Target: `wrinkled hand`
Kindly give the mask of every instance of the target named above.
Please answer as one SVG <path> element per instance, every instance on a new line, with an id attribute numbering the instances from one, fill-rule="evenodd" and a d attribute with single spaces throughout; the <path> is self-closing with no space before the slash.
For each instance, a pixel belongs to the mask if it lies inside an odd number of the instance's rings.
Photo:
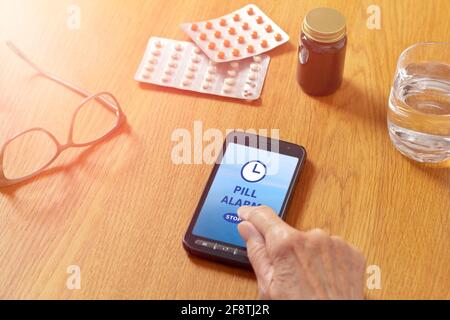
<path id="1" fill-rule="evenodd" d="M 246 241 L 249 259 L 252 265 L 257 278 L 260 297 L 264 299 L 363 299 L 365 259 L 360 251 L 340 238 L 328 235 L 320 229 L 315 229 L 308 232 L 301 232 L 291 227 L 278 217 L 271 208 L 264 206 L 258 207 L 239 207 L 238 212 L 239 216 L 243 221 L 237 226 L 242 238 Z"/>

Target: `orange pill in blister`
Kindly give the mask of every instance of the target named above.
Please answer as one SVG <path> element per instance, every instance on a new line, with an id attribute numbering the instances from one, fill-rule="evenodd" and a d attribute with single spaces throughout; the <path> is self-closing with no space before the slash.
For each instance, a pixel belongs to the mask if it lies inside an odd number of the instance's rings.
<path id="1" fill-rule="evenodd" d="M 220 23 L 219 21 L 220 26 L 226 26 L 227 24 L 226 20 L 222 18 L 221 20 L 220 18 Z"/>
<path id="2" fill-rule="evenodd" d="M 223 42 L 223 46 L 228 48 L 228 46 L 229 48 L 231 44 L 229 40 L 225 39 Z"/>
<path id="3" fill-rule="evenodd" d="M 239 50 L 235 48 L 235 50 L 234 48 L 232 52 L 233 56 L 235 56 L 236 57 L 240 55 L 240 51 Z"/>
<path id="4" fill-rule="evenodd" d="M 249 25 L 246 21 L 245 24 L 244 22 L 242 26 L 243 30 L 248 30 L 249 29 Z"/>
<path id="5" fill-rule="evenodd" d="M 220 38 L 221 36 L 221 32 L 219 31 L 215 31 L 214 35 L 216 38 Z"/>
<path id="6" fill-rule="evenodd" d="M 236 33 L 236 31 L 234 27 L 230 27 L 228 30 L 228 33 L 231 35 L 235 35 Z"/>
<path id="7" fill-rule="evenodd" d="M 281 41 L 282 39 L 282 35 L 279 33 L 278 32 L 275 36 L 275 40 L 277 41 Z"/>
<path id="8" fill-rule="evenodd" d="M 253 39 L 257 39 L 258 37 L 258 32 L 257 31 L 253 31 L 251 35 Z"/>
<path id="9" fill-rule="evenodd" d="M 207 23 L 206 21 L 205 27 L 208 29 L 212 29 L 213 25 L 212 26 L 212 22 L 208 21 Z"/>
<path id="10" fill-rule="evenodd" d="M 258 16 L 256 20 L 257 23 L 259 24 L 263 23 L 264 20 L 263 20 L 262 16 Z"/>
<path id="11" fill-rule="evenodd" d="M 272 32 L 272 29 L 273 31 L 271 24 L 270 26 L 269 24 L 265 26 L 266 33 L 267 32 Z"/>
<path id="12" fill-rule="evenodd" d="M 223 51 L 219 51 L 221 52 L 218 52 L 217 57 L 220 59 L 224 59 L 225 57 L 225 53 Z"/>
<path id="13" fill-rule="evenodd" d="M 254 13 L 254 11 L 252 7 L 249 7 L 247 10 L 248 15 L 253 15 Z"/>
<path id="14" fill-rule="evenodd" d="M 198 25 L 194 23 L 194 24 L 191 25 L 191 30 L 193 31 L 197 31 L 198 29 Z"/>
<path id="15" fill-rule="evenodd" d="M 210 42 L 208 45 L 208 47 L 210 50 L 214 50 L 216 48 L 216 44 L 214 42 Z"/>
<path id="16" fill-rule="evenodd" d="M 248 45 L 247 48 L 247 52 L 249 53 L 253 53 L 254 52 L 254 48 L 253 45 Z"/>
<path id="17" fill-rule="evenodd" d="M 261 45 L 263 48 L 267 48 L 268 44 L 267 40 L 263 40 L 261 41 Z"/>
<path id="18" fill-rule="evenodd" d="M 241 44 L 245 43 L 245 38 L 243 36 L 239 36 L 238 39 L 238 43 Z"/>
<path id="19" fill-rule="evenodd" d="M 240 18 L 239 14 L 235 14 L 233 17 L 234 22 L 235 21 L 239 21 L 240 19 Z"/>
<path id="20" fill-rule="evenodd" d="M 207 39 L 207 35 L 205 33 L 201 33 L 199 36 L 199 39 L 202 40 L 206 40 Z"/>

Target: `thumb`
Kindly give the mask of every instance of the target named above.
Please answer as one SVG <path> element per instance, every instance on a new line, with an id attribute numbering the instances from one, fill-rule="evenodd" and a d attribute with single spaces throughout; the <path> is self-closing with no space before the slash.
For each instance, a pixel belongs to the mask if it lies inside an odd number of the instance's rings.
<path id="1" fill-rule="evenodd" d="M 238 224 L 238 229 L 241 236 L 247 244 L 247 254 L 257 278 L 261 296 L 264 297 L 272 278 L 273 268 L 270 260 L 268 256 L 265 244 L 265 240 L 258 230 L 253 225 L 253 224 L 247 221 L 243 221 Z"/>

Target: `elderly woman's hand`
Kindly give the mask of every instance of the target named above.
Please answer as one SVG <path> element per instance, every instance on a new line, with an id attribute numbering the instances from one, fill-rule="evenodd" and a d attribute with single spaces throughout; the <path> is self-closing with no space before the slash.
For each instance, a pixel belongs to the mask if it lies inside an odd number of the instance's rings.
<path id="1" fill-rule="evenodd" d="M 257 278 L 260 295 L 262 299 L 363 299 L 365 259 L 360 251 L 340 238 L 327 235 L 324 231 L 317 229 L 306 232 L 299 231 L 291 227 L 279 218 L 271 208 L 264 206 L 258 207 L 242 207 L 238 209 L 239 217 L 243 220 L 238 226 L 239 232 L 247 244 L 248 256 Z"/>

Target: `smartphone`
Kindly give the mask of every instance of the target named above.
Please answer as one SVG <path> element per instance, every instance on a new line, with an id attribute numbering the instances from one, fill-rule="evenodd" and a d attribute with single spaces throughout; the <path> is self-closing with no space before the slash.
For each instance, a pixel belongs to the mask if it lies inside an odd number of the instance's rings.
<path id="1" fill-rule="evenodd" d="M 284 219 L 286 209 L 292 194 L 295 185 L 306 158 L 306 152 L 304 148 L 298 145 L 275 139 L 243 132 L 233 132 L 228 134 L 202 194 L 199 202 L 183 240 L 184 248 L 190 253 L 208 259 L 246 268 L 250 267 L 245 243 L 239 234 L 237 226 L 240 221 L 236 210 L 243 205 L 251 206 L 266 205 L 274 209 L 280 217 Z"/>

